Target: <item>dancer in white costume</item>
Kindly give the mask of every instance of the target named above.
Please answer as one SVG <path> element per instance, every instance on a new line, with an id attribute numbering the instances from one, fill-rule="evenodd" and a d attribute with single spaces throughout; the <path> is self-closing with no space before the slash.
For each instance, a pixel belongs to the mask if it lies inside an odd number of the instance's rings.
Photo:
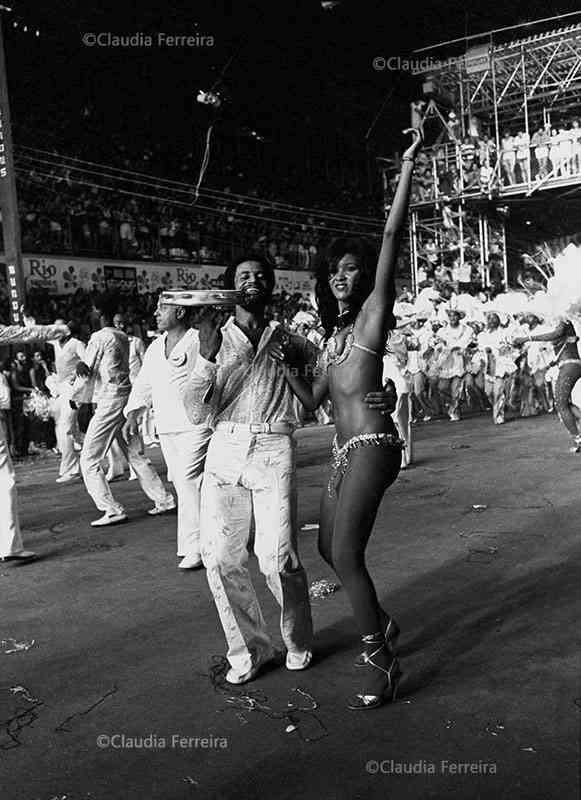
<path id="1" fill-rule="evenodd" d="M 460 411 L 460 404 L 465 368 L 464 353 L 473 339 L 473 330 L 468 326 L 460 321 L 465 313 L 450 307 L 447 311 L 449 323 L 440 330 L 437 335 L 440 342 L 439 348 L 438 367 L 439 375 L 438 390 L 440 395 L 444 400 L 451 421 L 457 421 L 461 420 Z"/>
<path id="2" fill-rule="evenodd" d="M 72 389 L 76 375 L 76 366 L 85 356 L 85 344 L 69 333 L 56 341 L 51 343 L 54 349 L 56 379 L 52 382 L 52 391 L 56 399 L 56 421 L 55 430 L 58 448 L 61 454 L 61 459 L 57 483 L 65 483 L 76 480 L 80 475 L 78 456 L 74 446 L 75 441 L 74 434 L 77 422 L 77 410 L 71 405 Z M 58 319 L 55 324 L 64 325 L 64 320 Z"/>
<path id="3" fill-rule="evenodd" d="M 141 338 L 128 333 L 124 314 L 116 313 L 113 319 L 114 327 L 126 333 L 129 341 L 129 369 L 130 381 L 133 385 L 141 369 L 145 355 L 145 346 Z M 106 478 L 110 482 L 124 476 L 125 470 L 129 468 L 129 481 L 137 480 L 137 476 L 133 468 L 128 464 L 119 445 L 114 440 L 108 454 L 108 470 Z M 139 441 L 140 451 L 144 452 L 143 436 Z"/>
<path id="4" fill-rule="evenodd" d="M 397 394 L 397 405 L 392 417 L 401 438 L 405 442 L 402 453 L 401 469 L 405 469 L 413 463 L 412 415 L 410 389 L 410 379 L 406 372 L 408 353 L 405 336 L 397 330 L 392 332 L 387 347 L 383 360 L 383 380 L 384 386 L 389 379 L 394 383 Z"/>
<path id="5" fill-rule="evenodd" d="M 153 409 L 162 451 L 178 496 L 177 554 L 183 559 L 178 566 L 182 569 L 196 569 L 202 566 L 200 550 L 200 497 L 205 457 L 212 430 L 206 425 L 193 425 L 188 418 L 182 397 L 182 389 L 195 364 L 199 349 L 198 331 L 188 327 L 188 309 L 163 303 L 160 299 L 156 313 L 157 326 L 162 335 L 152 342 L 145 354 L 142 367 L 134 382 L 125 412 L 128 420 L 123 431 L 129 441 L 139 434 L 141 419 L 148 409 Z"/>
<path id="6" fill-rule="evenodd" d="M 14 470 L 8 447 L 3 412 L 0 411 L 0 560 L 29 560 L 35 557 L 35 553 L 24 548 L 20 527 L 17 504 L 17 495 Z M 0 327 L 0 345 L 26 343 L 36 341 L 48 341 L 70 335 L 69 329 L 64 325 L 39 326 L 35 325 L 28 327 L 12 326 Z"/>
<path id="7" fill-rule="evenodd" d="M 512 377 L 517 372 L 517 365 L 514 359 L 514 354 L 510 339 L 510 335 L 500 324 L 500 317 L 496 312 L 491 311 L 487 312 L 487 328 L 478 335 L 478 347 L 485 356 L 486 360 L 485 387 L 488 398 L 492 406 L 493 423 L 498 424 L 505 424 L 505 415 Z"/>
<path id="8" fill-rule="evenodd" d="M 86 350 L 85 359 L 77 365 L 77 374 L 81 380 L 89 378 L 94 387 L 93 400 L 98 406 L 89 424 L 80 457 L 81 470 L 86 487 L 98 509 L 104 512 L 103 516 L 90 524 L 94 527 L 105 526 L 124 522 L 127 518 L 124 508 L 113 496 L 100 464 L 114 439 L 118 442 L 125 456 L 137 474 L 141 488 L 155 503 L 156 512 L 170 510 L 175 507 L 174 498 L 165 488 L 160 478 L 139 450 L 139 442 L 133 441 L 128 445 L 122 435 L 122 428 L 125 420 L 123 412 L 131 390 L 129 375 L 129 342 L 125 333 L 113 327 L 112 322 L 116 302 L 114 298 L 104 295 L 94 302 L 100 317 L 101 330 L 92 335 Z M 78 385 L 79 391 L 84 391 L 84 386 Z M 73 391 L 73 400 L 77 397 Z"/>
<path id="9" fill-rule="evenodd" d="M 558 320 L 552 330 L 541 333 L 532 332 L 527 336 L 519 336 L 514 339 L 514 345 L 521 345 L 527 342 L 550 342 L 553 346 L 555 354 L 554 363 L 558 365 L 558 376 L 554 390 L 555 404 L 560 419 L 572 438 L 570 452 L 581 453 L 580 411 L 572 397 L 576 385 L 581 378 L 581 358 L 578 347 L 579 333 L 581 329 L 581 248 L 571 244 L 553 262 L 554 276 L 549 279 L 547 287 L 547 300 L 553 316 Z"/>

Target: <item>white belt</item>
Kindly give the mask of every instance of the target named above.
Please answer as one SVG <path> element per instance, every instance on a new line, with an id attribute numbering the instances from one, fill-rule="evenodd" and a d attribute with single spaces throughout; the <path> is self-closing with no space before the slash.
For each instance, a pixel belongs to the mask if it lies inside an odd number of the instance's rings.
<path id="1" fill-rule="evenodd" d="M 256 423 L 252 424 L 236 423 L 222 421 L 216 425 L 216 430 L 225 431 L 232 433 L 236 433 L 241 432 L 255 434 L 271 434 L 292 435 L 296 427 L 290 423 L 285 422 L 271 423 Z"/>

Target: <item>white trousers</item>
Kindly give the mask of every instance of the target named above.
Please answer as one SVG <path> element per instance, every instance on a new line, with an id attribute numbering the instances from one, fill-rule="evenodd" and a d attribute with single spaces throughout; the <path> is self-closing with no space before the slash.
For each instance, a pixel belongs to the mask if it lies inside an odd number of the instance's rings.
<path id="1" fill-rule="evenodd" d="M 125 420 L 123 412 L 128 396 L 106 397 L 99 400 L 96 410 L 89 424 L 80 456 L 80 467 L 87 490 L 99 510 L 112 514 L 124 513 L 124 507 L 115 500 L 100 464 L 107 453 L 113 441 L 117 441 L 124 455 L 136 472 L 141 487 L 145 494 L 159 506 L 171 502 L 172 496 L 165 488 L 160 478 L 144 456 L 139 453 L 139 442 L 134 438 L 129 446 L 121 434 Z"/>
<path id="2" fill-rule="evenodd" d="M 126 459 L 121 448 L 115 439 L 112 443 L 107 455 L 108 463 L 108 470 L 112 477 L 122 476 L 127 468 L 129 468 L 130 478 L 133 479 L 137 477 L 135 472 Z M 144 447 L 143 440 L 138 438 L 139 446 L 139 450 L 142 451 Z"/>
<path id="3" fill-rule="evenodd" d="M 55 427 L 55 431 L 58 448 L 61 454 L 61 459 L 59 471 L 59 476 L 78 474 L 79 470 L 78 456 L 74 448 L 74 434 L 76 426 L 77 416 L 77 411 L 71 408 L 68 395 L 62 394 L 56 399 L 57 409 L 57 415 Z"/>
<path id="4" fill-rule="evenodd" d="M 172 479 L 177 495 L 178 505 L 177 556 L 200 556 L 200 513 L 201 491 L 205 458 L 212 432 L 206 428 L 200 430 L 171 433 L 160 433 L 159 438 L 162 452 L 168 468 L 168 479 Z"/>
<path id="5" fill-rule="evenodd" d="M 17 494 L 14 470 L 8 447 L 4 424 L 0 420 L 0 557 L 17 554 L 24 549 L 20 530 L 17 503 Z"/>
<path id="6" fill-rule="evenodd" d="M 312 623 L 306 574 L 299 559 L 297 541 L 295 442 L 291 436 L 268 434 L 255 435 L 218 430 L 213 434 L 208 451 L 202 488 L 201 517 L 202 556 L 207 570 L 207 576 L 228 644 L 228 660 L 236 672 L 242 674 L 272 654 L 272 647 L 247 565 L 249 540 L 252 520 L 255 529 L 254 551 L 268 586 L 281 608 L 280 625 L 282 637 L 288 650 L 301 655 L 311 648 Z"/>
<path id="7" fill-rule="evenodd" d="M 405 394 L 398 394 L 396 409 L 391 415 L 400 436 L 405 441 L 405 447 L 402 452 L 402 468 L 405 468 L 413 463 L 413 448 L 412 429 L 411 422 L 412 418 L 411 405 L 411 398 L 410 394 L 406 392 Z"/>

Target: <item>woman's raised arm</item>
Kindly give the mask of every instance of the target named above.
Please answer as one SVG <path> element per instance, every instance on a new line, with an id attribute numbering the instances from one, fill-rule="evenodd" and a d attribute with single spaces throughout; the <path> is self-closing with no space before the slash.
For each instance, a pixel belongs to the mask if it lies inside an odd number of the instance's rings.
<path id="1" fill-rule="evenodd" d="M 390 311 L 395 301 L 395 270 L 400 239 L 408 213 L 409 200 L 415 157 L 423 141 L 423 134 L 421 129 L 412 128 L 404 130 L 404 133 L 411 133 L 413 137 L 413 142 L 403 155 L 401 173 L 396 192 L 384 230 L 382 244 L 379 256 L 374 289 L 371 296 L 375 304 L 383 306 L 388 303 Z"/>

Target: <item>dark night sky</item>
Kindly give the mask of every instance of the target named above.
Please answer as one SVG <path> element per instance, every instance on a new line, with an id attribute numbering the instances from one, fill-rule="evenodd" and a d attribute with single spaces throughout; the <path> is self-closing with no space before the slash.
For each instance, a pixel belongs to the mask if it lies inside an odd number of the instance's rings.
<path id="1" fill-rule="evenodd" d="M 348 0 L 332 11 L 322 11 L 319 0 L 214 2 L 101 0 L 98 9 L 78 0 L 56 0 L 42 8 L 32 0 L 15 0 L 14 11 L 32 27 L 40 28 L 44 36 L 39 40 L 7 27 L 8 70 L 15 122 L 33 113 L 41 125 L 50 126 L 50 116 L 56 109 L 74 119 L 84 103 L 90 100 L 108 125 L 123 126 L 137 136 L 145 129 L 155 136 L 187 137 L 192 126 L 201 128 L 206 110 L 195 102 L 195 90 L 209 87 L 231 55 L 238 52 L 224 79 L 229 98 L 224 125 L 248 126 L 273 139 L 280 146 L 292 148 L 309 126 L 313 137 L 324 144 L 325 131 L 340 127 L 353 142 L 360 143 L 387 93 L 394 91 L 374 131 L 374 149 L 388 151 L 399 142 L 401 127 L 409 121 L 408 102 L 418 95 L 417 84 L 407 73 L 374 72 L 370 63 L 376 55 L 408 57 L 413 49 L 460 36 L 580 9 L 576 0 L 513 0 L 509 3 L 484 3 L 480 0 L 423 0 L 422 4 Z M 85 32 L 189 34 L 198 30 L 216 38 L 212 48 L 103 48 L 82 46 L 81 37 Z M 581 16 L 562 23 L 581 21 Z"/>

